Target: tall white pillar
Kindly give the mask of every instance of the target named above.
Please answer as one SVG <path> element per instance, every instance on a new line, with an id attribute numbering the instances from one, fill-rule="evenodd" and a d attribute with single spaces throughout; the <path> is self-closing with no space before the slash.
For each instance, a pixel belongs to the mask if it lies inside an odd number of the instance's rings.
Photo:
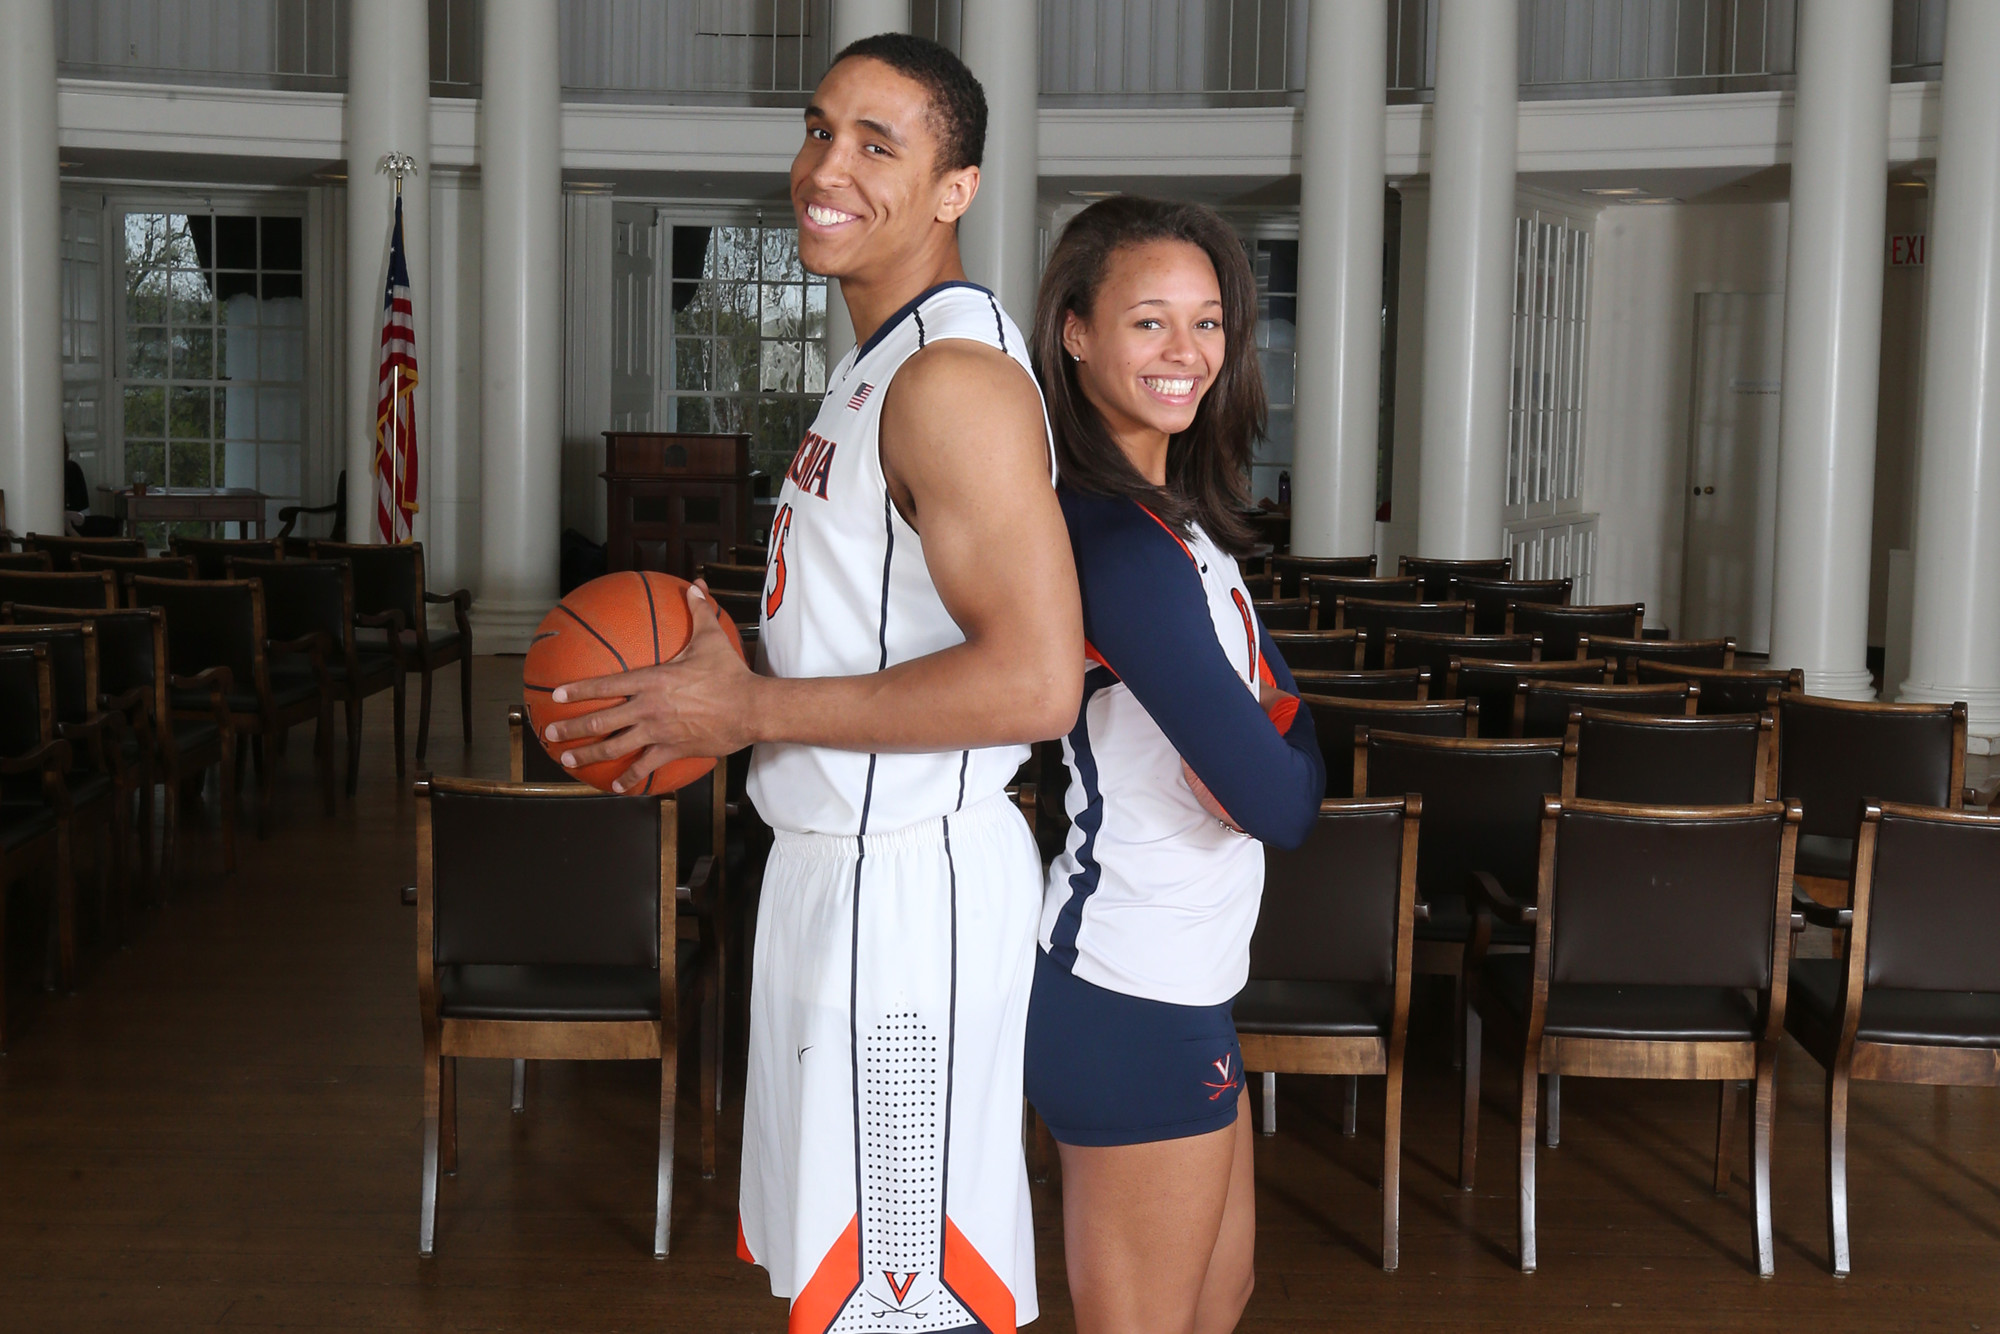
<path id="1" fill-rule="evenodd" d="M 535 626 L 558 598 L 562 426 L 562 202 L 560 159 L 561 116 L 557 0 L 488 0 L 485 11 L 480 148 L 483 243 L 481 372 L 481 560 L 473 614 L 476 644 L 481 653 L 524 651 Z"/>
<path id="2" fill-rule="evenodd" d="M 1874 696 L 1866 651 L 1884 255 L 1891 6 L 1889 0 L 1809 0 L 1800 7 L 1786 286 L 1771 656 L 1775 665 L 1804 668 L 1807 691 L 1838 698 L 1865 699 Z"/>
<path id="3" fill-rule="evenodd" d="M 849 44 L 862 38 L 886 32 L 909 32 L 911 28 L 911 0 L 833 0 L 830 24 L 830 55 L 836 55 Z M 826 330 L 826 362 L 829 372 L 855 345 L 854 329 L 836 280 L 828 280 Z"/>
<path id="4" fill-rule="evenodd" d="M 346 440 L 343 452 L 348 479 L 348 541 L 379 542 L 375 465 L 381 330 L 395 184 L 381 164 L 388 153 L 404 154 L 416 159 L 416 173 L 405 178 L 403 194 L 405 252 L 411 279 L 419 380 L 415 393 L 419 508 L 413 531 L 421 539 L 429 533 L 428 497 L 432 456 L 430 330 L 436 316 L 430 302 L 429 188 L 430 172 L 429 23 L 423 7 L 400 0 L 353 0 L 350 11 L 349 85 L 345 111 L 347 149 Z"/>
<path id="5" fill-rule="evenodd" d="M 2000 4 L 1961 4 L 1952 10 L 1946 36 L 1939 152 L 1931 215 L 1925 358 L 1913 558 L 1915 578 L 1909 679 L 1902 683 L 1901 699 L 1968 703 L 1974 748 L 1991 753 L 2000 737 L 2000 144 L 1993 132 L 2000 119 Z"/>
<path id="6" fill-rule="evenodd" d="M 1386 102 L 1378 85 L 1386 65 L 1387 11 L 1380 3 L 1319 5 L 1308 21 L 1299 236 L 1299 293 L 1291 538 L 1292 552 L 1308 555 L 1356 555 L 1373 551 L 1380 393 Z"/>
<path id="7" fill-rule="evenodd" d="M 969 277 L 994 291 L 1004 309 L 1025 330 L 1032 320 L 1039 273 L 1037 238 L 1039 47 L 1038 6 L 1018 0 L 974 0 L 963 8 L 962 46 L 967 64 L 983 85 L 990 115 L 978 198 L 960 222 L 961 253 Z"/>
<path id="8" fill-rule="evenodd" d="M 0 488 L 4 488 L 7 524 L 16 532 L 63 532 L 62 415 L 60 277 L 60 197 L 54 0 L 30 0 L 9 12 L 5 37 L 0 39 Z"/>
<path id="9" fill-rule="evenodd" d="M 1417 537 L 1419 555 L 1443 558 L 1481 558 L 1502 554 L 1514 248 L 1514 200 L 1517 148 L 1517 8 L 1513 0 L 1439 0 L 1431 179 L 1431 208 L 1424 316 L 1421 451 Z"/>
<path id="10" fill-rule="evenodd" d="M 431 203 L 431 253 L 438 260 L 427 284 L 431 295 L 427 358 L 421 366 L 429 398 L 430 443 L 422 458 L 428 470 L 426 559 L 428 582 L 438 591 L 475 586 L 480 566 L 479 519 L 480 433 L 481 227 L 478 177 L 462 169 L 433 170 L 428 186 Z"/>

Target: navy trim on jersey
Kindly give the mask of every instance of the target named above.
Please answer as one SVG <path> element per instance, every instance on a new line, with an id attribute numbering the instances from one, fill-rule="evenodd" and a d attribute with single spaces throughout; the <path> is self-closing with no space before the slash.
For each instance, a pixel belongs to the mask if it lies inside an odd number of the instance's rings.
<path id="1" fill-rule="evenodd" d="M 989 291 L 987 296 L 995 318 L 997 336 L 1000 350 L 1004 353 L 1008 352 L 1005 330 L 1005 322 L 993 294 Z"/>
<path id="2" fill-rule="evenodd" d="M 1098 887 L 1102 870 L 1095 856 L 1095 842 L 1103 821 L 1103 801 L 1096 760 L 1091 748 L 1087 715 L 1092 698 L 1100 691 L 1118 683 L 1118 677 L 1106 667 L 1094 666 L 1086 672 L 1077 722 L 1069 736 L 1073 762 L 1085 794 L 1085 804 L 1073 823 L 1083 835 L 1075 853 L 1079 869 L 1070 876 L 1070 893 L 1050 932 L 1050 956 L 1066 970 L 1074 968 L 1078 953 L 1076 945 L 1085 904 Z"/>
<path id="3" fill-rule="evenodd" d="M 884 321 L 855 352 L 855 364 L 865 357 L 895 328 L 905 319 L 914 314 L 922 304 L 938 293 L 954 288 L 970 288 L 992 297 L 992 293 L 981 285 L 965 280 L 950 280 L 933 286 L 913 298 Z"/>

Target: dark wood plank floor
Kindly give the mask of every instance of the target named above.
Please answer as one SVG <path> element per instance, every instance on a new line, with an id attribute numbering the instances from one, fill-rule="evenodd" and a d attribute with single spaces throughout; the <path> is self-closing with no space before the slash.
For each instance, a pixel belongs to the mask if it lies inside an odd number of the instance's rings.
<path id="1" fill-rule="evenodd" d="M 88 949 L 75 995 L 16 994 L 19 1034 L 0 1066 L 0 1330 L 328 1329 L 783 1330 L 784 1314 L 758 1272 L 733 1258 L 737 1097 L 725 1117 L 723 1173 L 705 1182 L 694 1165 L 692 1100 L 684 1100 L 672 1259 L 650 1260 L 652 1079 L 644 1066 L 540 1066 L 526 1116 L 511 1116 L 501 1063 L 463 1063 L 461 1172 L 442 1187 L 437 1259 L 416 1257 L 419 1079 L 412 915 L 397 899 L 413 872 L 413 802 L 391 776 L 384 708 L 372 701 L 361 793 L 330 820 L 318 814 L 303 729 L 286 764 L 277 832 L 263 844 L 246 835 L 240 872 L 221 877 L 211 829 L 188 840 L 198 867 L 167 907 L 141 915 L 129 949 Z M 1796 1047 L 1785 1052 L 1776 1159 L 1777 1278 L 1754 1276 L 1747 1185 L 1718 1200 L 1708 1188 L 1713 1088 L 1567 1081 L 1562 1147 L 1542 1154 L 1540 1274 L 1513 1270 L 1512 1079 L 1492 1070 L 1479 1191 L 1455 1189 L 1456 1083 L 1447 1063 L 1442 992 L 1424 995 L 1408 1098 L 1402 1272 L 1384 1276 L 1376 1266 L 1379 1084 L 1364 1083 L 1361 1134 L 1343 1140 L 1331 1081 L 1285 1080 L 1277 1138 L 1258 1141 L 1259 1281 L 1243 1329 L 1613 1327 L 1635 1329 L 2000 1329 L 2000 1093 L 1857 1087 L 1852 1170 L 1856 1276 L 1837 1282 L 1825 1273 L 1819 1070 Z M 456 688 L 442 688 L 432 760 L 441 770 L 504 772 L 504 709 L 518 686 L 518 659 L 478 663 L 478 743 L 467 753 L 456 738 Z M 1036 1188 L 1044 1331 L 1072 1329 L 1062 1272 L 1059 1194 Z"/>

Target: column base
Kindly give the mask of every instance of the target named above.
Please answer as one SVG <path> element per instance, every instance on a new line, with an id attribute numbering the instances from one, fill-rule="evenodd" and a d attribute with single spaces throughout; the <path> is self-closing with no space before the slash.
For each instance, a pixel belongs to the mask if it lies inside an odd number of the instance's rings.
<path id="1" fill-rule="evenodd" d="M 2000 754 L 2000 687 L 1925 683 L 1913 679 L 1903 682 L 1897 694 L 1898 702 L 1923 703 L 1942 703 L 1965 702 L 1968 707 L 1968 727 L 1967 750 L 1969 754 L 1981 755 Z"/>
<path id="2" fill-rule="evenodd" d="M 476 598 L 469 613 L 473 634 L 474 653 L 481 655 L 525 653 L 539 624 L 553 606 L 556 600 L 525 602 L 495 599 Z"/>
<path id="3" fill-rule="evenodd" d="M 1809 668 L 1804 671 L 1805 689 L 1808 694 L 1834 699 L 1865 702 L 1875 700 L 1877 695 L 1871 674 L 1865 667 L 1859 670 L 1841 671 L 1816 671 Z"/>

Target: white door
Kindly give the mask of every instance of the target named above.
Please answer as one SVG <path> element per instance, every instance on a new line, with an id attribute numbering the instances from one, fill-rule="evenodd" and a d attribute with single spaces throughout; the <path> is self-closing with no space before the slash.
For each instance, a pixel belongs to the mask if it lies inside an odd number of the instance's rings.
<path id="1" fill-rule="evenodd" d="M 614 207 L 612 268 L 611 429 L 622 431 L 652 430 L 655 400 L 655 275 L 657 242 L 661 232 L 653 207 L 617 203 Z"/>
<path id="2" fill-rule="evenodd" d="M 1686 489 L 1685 560 L 1681 622 L 1672 629 L 1683 638 L 1735 637 L 1741 651 L 1761 654 L 1769 651 L 1774 560 L 1776 486 L 1783 328 L 1783 294 L 1771 293 L 1697 293 L 1692 435 Z"/>

